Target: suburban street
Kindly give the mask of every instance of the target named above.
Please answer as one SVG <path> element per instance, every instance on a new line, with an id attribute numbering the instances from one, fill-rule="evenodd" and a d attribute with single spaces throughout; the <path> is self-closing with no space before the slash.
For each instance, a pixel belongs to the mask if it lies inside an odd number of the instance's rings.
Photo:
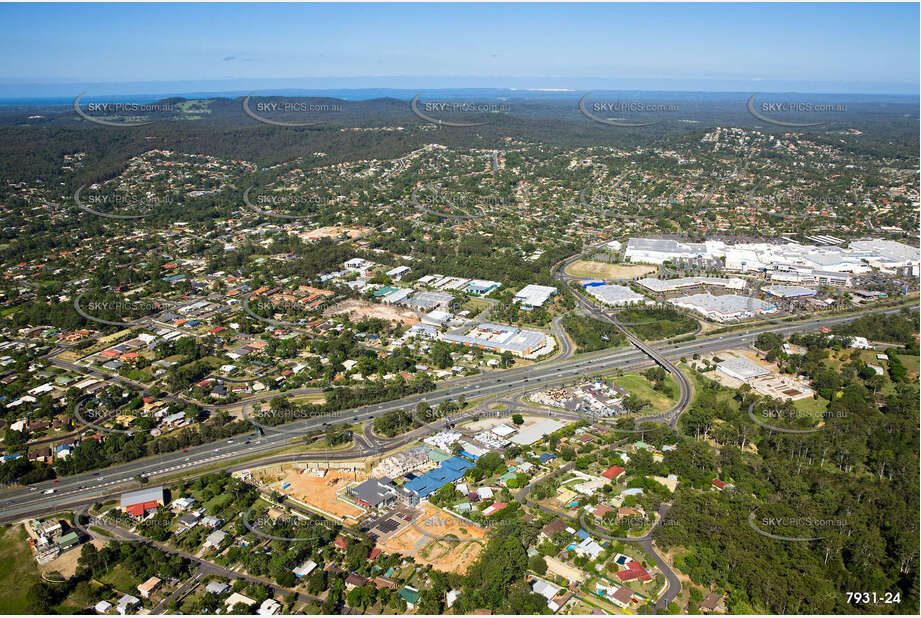
<path id="1" fill-rule="evenodd" d="M 414 409 L 421 400 L 432 406 L 442 401 L 453 401 L 462 395 L 468 400 L 490 397 L 513 391 L 573 381 L 589 375 L 650 365 L 650 358 L 641 350 L 622 347 L 523 367 L 452 380 L 436 390 L 391 401 L 301 420 L 266 430 L 265 435 L 250 434 L 188 448 L 186 452 L 176 452 L 141 459 L 100 470 L 40 483 L 24 488 L 10 488 L 0 492 L 1 521 L 6 522 L 54 511 L 68 505 L 85 504 L 135 487 L 137 474 L 150 479 L 178 473 L 193 473 L 198 469 L 246 457 L 250 459 L 241 468 L 261 465 L 275 459 L 262 460 L 259 456 L 297 443 L 298 437 L 331 424 L 369 420 L 392 410 Z M 895 307 L 821 318 L 782 325 L 770 324 L 724 334 L 699 337 L 692 341 L 655 347 L 655 351 L 669 360 L 751 345 L 759 333 L 769 331 L 784 335 L 838 325 L 867 313 L 891 313 L 901 310 Z M 349 460 L 385 452 L 417 438 L 416 434 L 406 434 L 389 442 L 365 436 L 369 444 L 325 452 L 321 451 L 284 455 L 290 461 Z M 246 400 L 245 406 L 269 400 L 279 393 L 269 393 Z M 673 412 L 637 420 L 664 422 L 673 420 Z M 237 403 L 212 407 L 220 409 L 242 406 Z M 285 396 L 295 395 L 297 391 L 288 391 Z"/>

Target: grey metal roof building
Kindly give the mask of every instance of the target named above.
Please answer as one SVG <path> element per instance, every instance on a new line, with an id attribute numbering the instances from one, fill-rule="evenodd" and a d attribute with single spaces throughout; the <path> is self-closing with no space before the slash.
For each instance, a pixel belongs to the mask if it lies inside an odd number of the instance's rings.
<path id="1" fill-rule="evenodd" d="M 523 356 L 535 353 L 547 345 L 547 337 L 544 333 L 536 331 L 522 330 L 515 327 L 487 323 L 483 323 L 466 335 L 457 335 L 446 333 L 441 335 L 441 341 L 473 347 L 477 347 L 502 353 L 506 351 Z"/>
<path id="2" fill-rule="evenodd" d="M 791 285 L 777 285 L 775 286 L 766 286 L 761 289 L 766 292 L 774 296 L 785 298 L 792 298 L 810 296 L 816 296 L 817 291 L 813 289 L 801 286 Z"/>
<path id="3" fill-rule="evenodd" d="M 422 291 L 403 301 L 403 304 L 410 307 L 418 310 L 427 311 L 441 307 L 447 309 L 453 302 L 454 298 L 450 293 L 440 292 Z"/>
<path id="4" fill-rule="evenodd" d="M 717 367 L 718 370 L 731 377 L 744 381 L 757 377 L 770 374 L 770 371 L 744 358 L 731 358 L 720 363 Z"/>
<path id="5" fill-rule="evenodd" d="M 397 500 L 402 500 L 409 501 L 410 497 L 394 486 L 389 478 L 385 477 L 379 478 L 371 478 L 350 489 L 349 492 L 357 501 L 371 508 L 379 508 L 390 504 Z"/>
<path id="6" fill-rule="evenodd" d="M 159 486 L 121 494 L 120 506 L 124 508 L 128 506 L 150 502 L 157 502 L 160 504 L 164 504 L 164 488 Z"/>
<path id="7" fill-rule="evenodd" d="M 674 305 L 695 311 L 714 321 L 721 322 L 746 318 L 762 313 L 771 313 L 777 310 L 775 305 L 750 297 L 730 294 L 718 296 L 707 293 L 680 297 L 670 301 Z"/>
<path id="8" fill-rule="evenodd" d="M 642 295 L 637 293 L 628 287 L 614 284 L 615 285 L 608 285 L 585 287 L 586 292 L 590 294 L 600 301 L 613 306 L 618 306 L 642 303 L 648 300 Z"/>

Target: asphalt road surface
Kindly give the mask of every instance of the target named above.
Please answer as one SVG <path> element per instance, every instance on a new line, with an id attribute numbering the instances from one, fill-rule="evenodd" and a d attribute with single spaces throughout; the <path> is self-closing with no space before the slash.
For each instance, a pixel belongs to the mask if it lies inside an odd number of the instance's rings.
<path id="1" fill-rule="evenodd" d="M 493 396 L 517 389 L 538 388 L 554 382 L 573 382 L 587 375 L 640 366 L 650 363 L 648 356 L 638 349 L 618 348 L 606 351 L 454 380 L 437 390 L 392 401 L 290 423 L 279 430 L 268 430 L 265 436 L 248 434 L 189 448 L 186 452 L 177 452 L 145 458 L 99 470 L 40 483 L 26 488 L 7 489 L 0 492 L 0 521 L 11 521 L 53 511 L 67 505 L 82 504 L 136 486 L 135 475 L 141 475 L 150 478 L 184 472 L 192 473 L 198 468 L 249 456 L 254 457 L 284 447 L 297 438 L 293 430 L 305 432 L 320 429 L 329 424 L 364 421 L 395 409 L 414 409 L 421 400 L 433 405 L 443 401 L 453 401 L 462 395 L 469 399 Z M 762 332 L 769 331 L 785 334 L 827 327 L 846 322 L 867 313 L 896 312 L 901 308 L 886 308 L 781 325 L 771 324 L 716 336 L 700 337 L 692 341 L 655 348 L 657 353 L 671 359 L 747 346 Z M 294 456 L 299 460 L 352 459 L 382 451 L 385 444 L 375 439 L 375 443 L 342 451 L 303 453 Z M 278 393 L 271 393 L 247 402 L 269 400 Z M 262 462 L 251 461 L 249 467 Z"/>

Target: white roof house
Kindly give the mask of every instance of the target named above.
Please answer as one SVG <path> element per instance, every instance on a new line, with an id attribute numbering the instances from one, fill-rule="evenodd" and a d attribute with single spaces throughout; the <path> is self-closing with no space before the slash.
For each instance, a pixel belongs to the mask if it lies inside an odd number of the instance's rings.
<path id="1" fill-rule="evenodd" d="M 109 601 L 102 600 L 94 606 L 95 611 L 100 614 L 104 614 L 113 607 L 112 603 L 108 602 Z"/>
<path id="2" fill-rule="evenodd" d="M 275 614 L 279 612 L 281 608 L 281 604 L 274 599 L 270 598 L 264 601 L 257 610 L 257 614 L 264 616 L 270 616 Z"/>
<path id="3" fill-rule="evenodd" d="M 140 603 L 140 598 L 125 593 L 117 602 L 117 610 L 119 614 L 124 615 L 132 608 Z"/>
<path id="4" fill-rule="evenodd" d="M 293 571 L 294 575 L 300 578 L 308 575 L 317 567 L 317 563 L 312 560 L 308 560 L 308 561 L 297 567 Z"/>
<path id="5" fill-rule="evenodd" d="M 214 548 L 219 547 L 228 535 L 226 532 L 219 530 L 215 530 L 207 536 L 204 545 L 207 548 Z"/>
<path id="6" fill-rule="evenodd" d="M 588 537 L 578 544 L 573 550 L 578 554 L 588 556 L 592 559 L 596 558 L 604 551 L 603 547 L 590 537 Z"/>
<path id="7" fill-rule="evenodd" d="M 234 592 L 223 602 L 227 608 L 232 608 L 234 605 L 239 604 L 244 606 L 249 607 L 255 603 L 255 600 L 245 596 L 239 593 Z"/>
<path id="8" fill-rule="evenodd" d="M 219 595 L 225 592 L 231 588 L 228 584 L 218 581 L 212 581 L 205 588 L 208 593 Z"/>

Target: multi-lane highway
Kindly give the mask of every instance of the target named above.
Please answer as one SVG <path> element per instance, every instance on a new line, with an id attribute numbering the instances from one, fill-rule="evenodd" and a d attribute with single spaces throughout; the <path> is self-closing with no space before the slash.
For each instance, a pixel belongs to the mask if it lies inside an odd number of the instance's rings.
<path id="1" fill-rule="evenodd" d="M 110 467 L 97 472 L 90 472 L 63 478 L 56 482 L 48 481 L 26 488 L 8 489 L 0 492 L 0 521 L 9 521 L 52 511 L 63 506 L 85 503 L 136 486 L 135 477 L 139 475 L 151 478 L 182 473 L 193 474 L 195 470 L 246 457 L 253 463 L 262 455 L 285 447 L 299 435 L 335 423 L 365 421 L 395 409 L 413 409 L 423 400 L 432 405 L 444 401 L 453 401 L 462 395 L 469 400 L 499 395 L 511 391 L 541 387 L 549 383 L 574 381 L 586 375 L 648 365 L 650 361 L 646 353 L 637 349 L 619 348 L 587 355 L 579 355 L 538 364 L 454 380 L 434 391 L 333 414 L 296 421 L 274 430 L 267 431 L 265 436 L 249 435 L 192 447 L 186 451 L 154 456 Z M 901 308 L 883 308 L 860 313 L 828 317 L 782 325 L 772 324 L 720 335 L 699 337 L 692 341 L 655 347 L 656 353 L 671 359 L 747 346 L 762 332 L 769 331 L 786 334 L 836 325 L 866 313 L 895 312 Z M 360 444 L 358 439 L 350 449 L 339 451 L 302 453 L 285 457 L 301 460 L 352 459 L 381 452 L 398 444 L 392 441 Z"/>
<path id="2" fill-rule="evenodd" d="M 599 320 L 613 324 L 627 339 L 635 347 L 668 372 L 679 386 L 679 396 L 675 406 L 664 415 L 665 421 L 673 428 L 677 427 L 679 416 L 689 407 L 692 397 L 692 386 L 687 377 L 669 360 L 652 346 L 647 344 L 631 332 L 603 307 L 594 304 L 572 287 L 571 283 L 574 278 L 566 273 L 566 268 L 574 262 L 584 257 L 584 253 L 571 257 L 556 264 L 552 270 L 552 275 L 569 289 L 584 312 Z M 601 245 L 590 246 L 586 251 L 590 251 Z"/>

